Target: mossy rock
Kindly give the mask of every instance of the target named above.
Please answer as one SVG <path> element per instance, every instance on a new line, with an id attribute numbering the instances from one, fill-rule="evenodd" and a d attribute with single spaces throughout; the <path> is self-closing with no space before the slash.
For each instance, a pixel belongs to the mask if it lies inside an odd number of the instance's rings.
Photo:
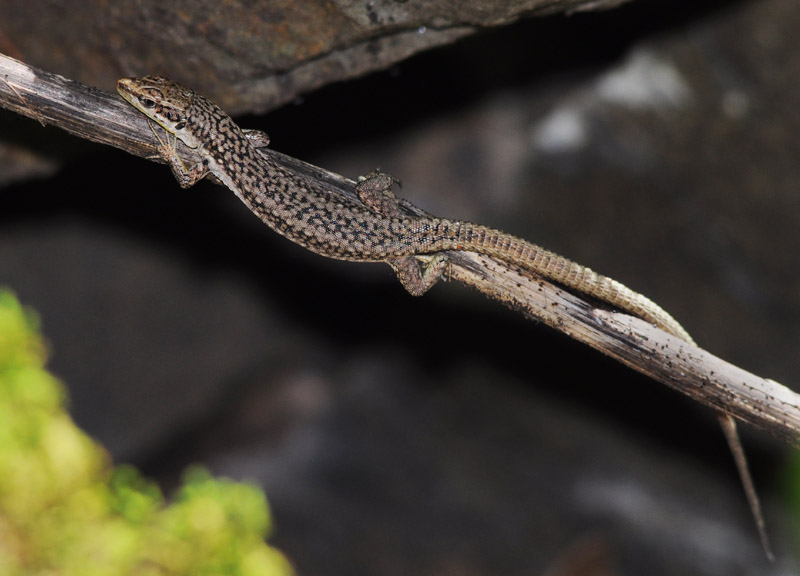
<path id="1" fill-rule="evenodd" d="M 129 466 L 114 467 L 106 451 L 75 426 L 65 408 L 67 394 L 60 382 L 45 370 L 46 348 L 38 331 L 37 315 L 23 308 L 11 292 L 0 289 L 0 574 L 7 576 L 47 575 L 52 576 L 180 575 L 289 576 L 292 568 L 282 554 L 264 542 L 271 524 L 265 495 L 255 486 L 214 478 L 198 467 L 185 473 L 184 483 L 171 503 L 167 503 L 158 487 Z"/>

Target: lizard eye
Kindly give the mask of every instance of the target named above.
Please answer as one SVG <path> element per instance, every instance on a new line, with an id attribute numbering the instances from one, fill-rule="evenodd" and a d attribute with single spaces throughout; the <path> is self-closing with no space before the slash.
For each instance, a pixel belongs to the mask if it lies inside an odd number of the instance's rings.
<path id="1" fill-rule="evenodd" d="M 154 100 L 147 98 L 140 98 L 139 101 L 144 108 L 154 108 L 156 104 Z"/>

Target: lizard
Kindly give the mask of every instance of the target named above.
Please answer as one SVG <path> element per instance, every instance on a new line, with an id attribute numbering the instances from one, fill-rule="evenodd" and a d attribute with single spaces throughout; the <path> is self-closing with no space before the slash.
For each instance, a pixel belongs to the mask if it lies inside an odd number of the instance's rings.
<path id="1" fill-rule="evenodd" d="M 312 180 L 288 170 L 257 149 L 269 144 L 268 136 L 260 131 L 243 130 L 216 104 L 192 90 L 159 76 L 119 79 L 116 89 L 126 101 L 145 115 L 159 143 L 158 152 L 167 163 L 181 187 L 188 188 L 210 174 L 230 189 L 255 214 L 273 230 L 317 254 L 341 260 L 383 262 L 390 264 L 406 291 L 415 296 L 423 295 L 441 278 L 448 264 L 447 251 L 467 251 L 482 254 L 521 268 L 548 280 L 649 322 L 683 341 L 694 344 L 692 337 L 673 317 L 653 301 L 617 281 L 523 239 L 482 225 L 431 216 L 412 216 L 402 209 L 406 201 L 396 198 L 391 191 L 396 179 L 379 172 L 370 173 L 355 185 L 357 200 L 339 196 L 333 198 Z M 734 420 L 729 414 L 717 411 L 718 418 L 733 455 L 766 555 L 772 558 L 760 504 Z M 177 151 L 177 140 L 200 154 L 201 162 L 187 167 Z M 152 121 L 166 130 L 166 142 L 157 134 Z M 424 265 L 417 256 L 431 256 Z"/>

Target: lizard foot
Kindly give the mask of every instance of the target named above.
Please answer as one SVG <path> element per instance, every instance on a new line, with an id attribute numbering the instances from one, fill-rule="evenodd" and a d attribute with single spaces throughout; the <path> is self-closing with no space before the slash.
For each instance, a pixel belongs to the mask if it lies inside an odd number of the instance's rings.
<path id="1" fill-rule="evenodd" d="M 252 129 L 242 129 L 243 133 L 251 144 L 257 149 L 262 148 L 267 148 L 270 143 L 270 138 L 268 134 L 260 130 Z"/>
<path id="2" fill-rule="evenodd" d="M 441 277 L 448 265 L 448 257 L 444 254 L 433 254 L 425 265 L 412 255 L 406 256 L 388 261 L 405 289 L 413 296 L 421 296 L 431 288 Z"/>
<path id="3" fill-rule="evenodd" d="M 391 190 L 392 186 L 396 183 L 399 185 L 400 181 L 387 174 L 377 171 L 373 171 L 366 175 L 359 178 L 355 188 L 359 199 L 368 207 L 373 211 L 384 216 L 393 217 L 402 217 L 403 215 L 400 209 L 398 199 Z"/>

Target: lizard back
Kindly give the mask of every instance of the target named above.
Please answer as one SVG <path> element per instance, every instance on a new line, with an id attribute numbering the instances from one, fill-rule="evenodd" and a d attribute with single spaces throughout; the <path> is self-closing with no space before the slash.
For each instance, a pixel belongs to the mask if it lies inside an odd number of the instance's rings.
<path id="1" fill-rule="evenodd" d="M 187 127 L 210 157 L 209 170 L 226 183 L 249 208 L 274 230 L 312 251 L 328 257 L 356 261 L 384 261 L 405 256 L 459 250 L 481 253 L 521 267 L 545 278 L 653 323 L 679 338 L 692 342 L 688 332 L 670 315 L 653 301 L 618 282 L 537 245 L 498 230 L 467 222 L 437 218 L 420 218 L 389 216 L 377 213 L 358 201 L 338 197 L 334 199 L 313 181 L 285 169 L 257 150 L 236 123 L 214 103 L 195 93 L 187 112 Z"/>

